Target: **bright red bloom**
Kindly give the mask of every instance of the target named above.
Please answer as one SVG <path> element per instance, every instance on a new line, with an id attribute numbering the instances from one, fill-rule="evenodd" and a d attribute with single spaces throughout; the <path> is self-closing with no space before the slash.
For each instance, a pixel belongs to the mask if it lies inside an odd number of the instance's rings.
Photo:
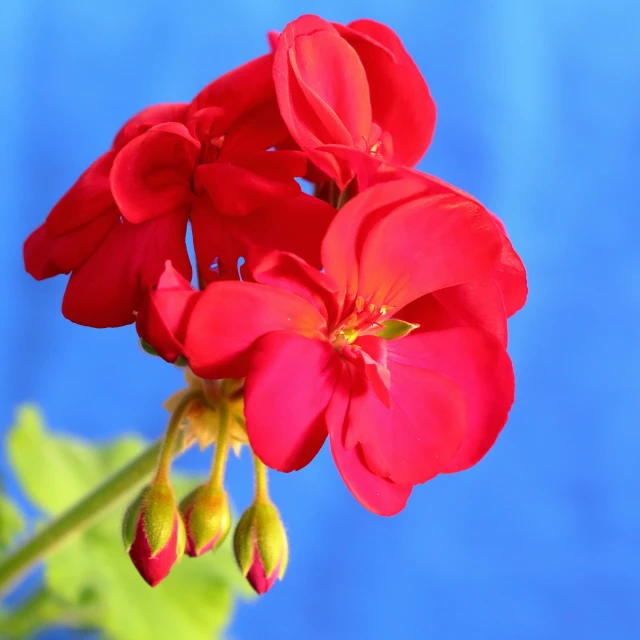
<path id="1" fill-rule="evenodd" d="M 188 318 L 184 348 L 193 372 L 205 378 L 245 377 L 245 414 L 251 447 L 269 467 L 288 472 L 310 463 L 329 434 L 333 456 L 344 481 L 361 503 L 377 514 L 390 515 L 402 510 L 413 486 L 442 473 L 460 470 L 475 464 L 489 449 L 505 423 L 513 399 L 514 385 L 512 368 L 500 331 L 491 331 L 505 319 L 505 307 L 465 295 L 466 290 L 491 280 L 502 264 L 503 234 L 491 215 L 478 203 L 452 190 L 434 194 L 420 181 L 409 179 L 372 187 L 342 208 L 332 223 L 322 245 L 323 274 L 292 255 L 276 253 L 266 257 L 253 275 L 259 283 L 214 283 L 198 296 Z M 411 334 L 388 341 L 389 319 L 407 320 L 406 309 L 413 309 L 411 321 L 425 324 Z M 420 306 L 433 297 L 444 299 L 452 320 L 444 316 L 435 328 Z M 471 308 L 475 313 L 455 312 Z"/>
<path id="2" fill-rule="evenodd" d="M 115 138 L 112 149 L 91 165 L 49 214 L 47 221 L 28 238 L 23 249 L 27 271 L 39 280 L 63 273 L 72 273 L 63 302 L 63 315 L 80 324 L 97 327 L 121 326 L 133 322 L 149 288 L 157 282 L 167 259 L 186 280 L 193 274 L 186 247 L 187 224 L 191 220 L 200 283 L 221 278 L 238 279 L 237 260 L 258 247 L 290 251 L 319 266 L 319 243 L 336 210 L 328 204 L 303 193 L 295 179 L 307 172 L 307 159 L 301 151 L 267 151 L 290 138 L 279 114 L 271 72 L 273 54 L 255 60 L 219 78 L 204 89 L 191 104 L 159 105 L 145 110 L 128 122 Z"/>
<path id="3" fill-rule="evenodd" d="M 156 219 L 173 219 L 175 225 L 191 220 L 200 283 L 221 279 L 237 279 L 237 260 L 259 246 L 290 251 L 317 265 L 320 261 L 319 250 L 321 239 L 335 212 L 332 207 L 302 192 L 296 179 L 307 174 L 307 158 L 300 151 L 267 151 L 290 138 L 278 111 L 271 74 L 272 55 L 258 59 L 213 83 L 193 101 L 185 124 L 170 123 L 159 125 L 129 143 L 117 156 L 110 176 L 112 192 L 123 216 L 134 224 Z"/>
<path id="4" fill-rule="evenodd" d="M 274 61 L 274 79 L 281 113 L 294 140 L 316 165 L 342 189 L 353 178 L 353 167 L 325 145 L 338 145 L 389 159 L 399 164 L 413 166 L 422 158 L 430 143 L 434 131 L 436 110 L 426 83 L 396 34 L 386 26 L 370 20 L 358 20 L 346 26 L 333 25 L 314 15 L 305 15 L 288 24 L 279 38 Z"/>

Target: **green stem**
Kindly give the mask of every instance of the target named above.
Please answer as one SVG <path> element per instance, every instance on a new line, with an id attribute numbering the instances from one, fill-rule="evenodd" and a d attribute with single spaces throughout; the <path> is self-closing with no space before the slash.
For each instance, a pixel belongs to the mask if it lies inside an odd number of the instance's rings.
<path id="1" fill-rule="evenodd" d="M 220 402 L 218 409 L 220 413 L 219 420 L 219 428 L 215 448 L 215 455 L 209 485 L 215 489 L 222 489 L 223 485 L 224 475 L 225 468 L 228 456 L 228 451 L 229 411 L 228 403 L 224 400 Z"/>
<path id="2" fill-rule="evenodd" d="M 202 395 L 201 390 L 195 390 L 187 393 L 180 401 L 172 414 L 163 439 L 157 463 L 157 470 L 154 482 L 168 482 L 171 463 L 174 455 L 179 430 L 185 414 L 194 400 Z"/>
<path id="3" fill-rule="evenodd" d="M 21 546 L 0 561 L 0 594 L 8 590 L 10 586 L 38 561 L 65 543 L 70 537 L 83 531 L 103 516 L 128 495 L 150 475 L 155 467 L 162 444 L 157 441 L 130 463 L 106 481 L 69 510 L 37 532 Z"/>
<path id="4" fill-rule="evenodd" d="M 255 483 L 255 502 L 269 502 L 267 468 L 258 457 L 254 453 Z"/>

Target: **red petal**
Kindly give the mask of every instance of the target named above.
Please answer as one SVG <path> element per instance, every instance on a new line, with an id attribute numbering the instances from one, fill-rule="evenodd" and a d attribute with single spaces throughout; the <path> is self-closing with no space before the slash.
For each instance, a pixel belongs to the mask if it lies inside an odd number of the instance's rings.
<path id="1" fill-rule="evenodd" d="M 375 186 L 358 195 L 341 208 L 328 229 L 323 241 L 321 251 L 323 266 L 326 272 L 338 285 L 341 291 L 345 291 L 345 306 L 354 299 L 358 291 L 359 268 L 358 263 L 364 241 L 371 226 L 387 215 L 399 205 L 424 193 L 424 185 L 415 180 L 399 180 L 392 183 Z"/>
<path id="2" fill-rule="evenodd" d="M 104 154 L 91 164 L 49 213 L 45 225 L 49 234 L 59 236 L 83 225 L 106 213 L 115 205 L 110 189 L 109 176 L 115 153 L 109 152 Z"/>
<path id="3" fill-rule="evenodd" d="M 46 223 L 37 228 L 25 241 L 23 251 L 25 266 L 28 273 L 38 280 L 61 274 L 67 274 L 81 265 L 92 255 L 119 219 L 119 211 L 113 206 L 110 210 L 85 224 L 59 236 L 52 235 L 48 232 Z"/>
<path id="4" fill-rule="evenodd" d="M 249 351 L 256 341 L 265 334 L 281 330 L 293 331 L 310 338 L 321 338 L 326 335 L 325 321 L 315 308 L 305 300 L 287 291 L 275 289 L 254 283 L 244 282 L 217 282 L 208 286 L 195 305 L 188 324 L 185 343 L 185 353 L 195 374 L 205 378 L 228 378 L 243 377 L 248 373 Z"/>
<path id="5" fill-rule="evenodd" d="M 502 293 L 491 276 L 475 281 L 440 290 L 422 297 L 404 308 L 399 314 L 403 320 L 421 325 L 414 333 L 466 326 L 480 328 L 496 336 L 502 345 L 506 347 L 508 338 L 507 320 Z"/>
<path id="6" fill-rule="evenodd" d="M 341 34 L 357 53 L 366 72 L 374 121 L 382 130 L 390 133 L 393 141 L 393 161 L 413 167 L 420 160 L 428 148 L 434 133 L 436 117 L 436 107 L 422 75 L 395 32 L 385 25 L 369 20 L 358 20 L 345 27 L 337 27 Z"/>
<path id="7" fill-rule="evenodd" d="M 237 218 L 221 215 L 216 212 L 207 195 L 196 198 L 191 211 L 191 225 L 199 279 L 201 288 L 207 283 L 221 280 L 239 280 L 238 259 L 245 255 L 246 249 L 243 238 L 235 233 L 235 225 Z"/>
<path id="8" fill-rule="evenodd" d="M 171 122 L 185 122 L 188 107 L 188 103 L 166 103 L 151 106 L 142 110 L 125 123 L 116 136 L 113 143 L 114 150 L 118 151 L 131 140 L 140 135 L 155 125 Z"/>
<path id="9" fill-rule="evenodd" d="M 278 41 L 280 32 L 274 30 L 270 30 L 267 34 L 268 41 L 271 51 L 274 52 L 277 46 Z"/>
<path id="10" fill-rule="evenodd" d="M 307 159 L 301 152 L 289 151 L 262 151 L 236 158 L 232 164 L 219 162 L 198 166 L 195 177 L 210 197 L 215 209 L 221 214 L 238 216 L 246 215 L 267 204 L 271 201 L 296 196 L 302 190 L 294 178 L 301 177 L 306 173 Z"/>
<path id="11" fill-rule="evenodd" d="M 267 592 L 275 583 L 279 575 L 282 564 L 282 557 L 269 576 L 267 576 L 265 567 L 261 557 L 258 545 L 254 542 L 253 561 L 245 577 L 257 594 L 261 595 Z"/>
<path id="12" fill-rule="evenodd" d="M 337 468 L 343 480 L 356 499 L 366 508 L 376 514 L 386 516 L 395 515 L 403 509 L 412 490 L 411 486 L 398 485 L 373 473 L 364 463 L 359 445 L 348 449 L 344 444 L 344 430 L 346 426 L 346 414 L 349 404 L 351 386 L 349 368 L 344 364 L 327 411 L 326 420 L 330 435 L 331 451 Z"/>
<path id="13" fill-rule="evenodd" d="M 164 270 L 159 279 L 158 284 L 149 291 L 136 317 L 136 329 L 139 335 L 156 350 L 159 355 L 167 361 L 173 363 L 183 352 L 184 337 L 186 330 L 186 325 L 190 312 L 200 293 L 194 289 L 188 281 L 167 260 Z"/>
<path id="14" fill-rule="evenodd" d="M 294 197 L 272 202 L 250 215 L 236 219 L 236 232 L 241 233 L 247 245 L 259 243 L 261 247 L 294 253 L 313 266 L 321 268 L 320 251 L 321 243 L 328 227 L 337 212 L 331 205 L 309 195 L 302 193 Z M 245 255 L 249 261 L 251 254 L 248 250 Z M 247 264 L 248 270 L 252 265 Z"/>
<path id="15" fill-rule="evenodd" d="M 505 423 L 514 398 L 514 381 L 512 365 L 508 354 L 496 339 L 481 331 L 470 328 L 459 328 L 407 336 L 409 337 L 388 343 L 388 359 L 408 369 L 416 367 L 444 376 L 455 383 L 464 395 L 468 427 L 461 447 L 452 458 L 442 458 L 440 472 L 460 471 L 476 464 L 492 446 Z M 392 368 L 392 383 L 395 372 Z"/>
<path id="16" fill-rule="evenodd" d="M 129 554 L 134 565 L 144 579 L 150 586 L 154 587 L 166 577 L 177 560 L 178 530 L 179 525 L 177 519 L 180 515 L 177 515 L 170 538 L 162 549 L 154 555 L 147 539 L 145 531 L 144 514 L 140 515 L 136 529 L 135 537 L 130 549 Z"/>
<path id="17" fill-rule="evenodd" d="M 247 111 L 255 106 L 270 100 L 275 100 L 275 92 L 272 75 L 273 59 L 273 54 L 267 54 L 251 61 L 221 76 L 208 85 L 195 97 L 190 106 L 188 116 L 192 115 L 201 109 L 214 106 L 223 109 L 231 122 Z"/>
<path id="18" fill-rule="evenodd" d="M 138 223 L 188 207 L 193 199 L 191 184 L 200 149 L 200 143 L 191 136 L 184 125 L 175 122 L 156 126 L 130 142 L 119 152 L 114 161 L 110 179 L 112 193 L 123 216 L 132 223 Z"/>
<path id="19" fill-rule="evenodd" d="M 499 233 L 487 211 L 475 202 L 454 194 L 426 196 L 397 208 L 377 224 L 368 235 L 363 246 L 360 260 L 358 293 L 377 307 L 384 305 L 400 308 L 425 294 L 487 276 L 497 262 L 501 248 Z"/>
<path id="20" fill-rule="evenodd" d="M 232 161 L 237 155 L 257 151 L 263 151 L 273 148 L 285 148 L 281 146 L 292 139 L 282 118 L 274 95 L 272 100 L 259 104 L 243 113 L 226 126 L 224 142 L 220 150 L 219 160 Z"/>
<path id="21" fill-rule="evenodd" d="M 371 128 L 371 112 L 366 74 L 355 51 L 341 38 L 330 24 L 315 16 L 303 16 L 288 25 L 280 36 L 274 60 L 274 78 L 281 114 L 292 136 L 302 149 L 310 153 L 312 161 L 326 173 L 341 183 L 348 180 L 340 163 L 327 154 L 317 154 L 312 151 L 319 145 L 333 143 L 351 145 L 363 143 Z"/>
<path id="22" fill-rule="evenodd" d="M 525 304 L 528 292 L 526 273 L 523 263 L 511 244 L 502 221 L 493 214 L 489 214 L 499 230 L 502 245 L 499 261 L 492 271 L 491 277 L 495 280 L 501 291 L 504 299 L 504 304 L 508 318 L 514 314 Z M 482 206 L 477 199 L 462 190 L 435 177 L 416 171 L 411 171 L 412 175 L 423 182 L 432 194 L 455 194 Z"/>
<path id="23" fill-rule="evenodd" d="M 352 349 L 353 353 L 356 357 L 356 366 L 360 368 L 364 373 L 369 383 L 380 400 L 387 408 L 391 408 L 390 385 L 390 373 L 387 367 L 387 341 L 381 338 L 370 335 L 366 335 L 360 337 L 355 340 L 354 345 L 358 349 Z M 345 354 L 347 348 L 341 353 Z"/>
<path id="24" fill-rule="evenodd" d="M 237 279 L 237 259 L 242 257 L 248 260 L 244 268 L 248 274 L 253 269 L 252 258 L 258 249 L 276 249 L 296 254 L 314 266 L 320 267 L 320 243 L 335 213 L 335 209 L 325 202 L 306 194 L 300 194 L 292 198 L 273 201 L 247 216 L 237 217 L 224 216 L 217 213 L 207 198 L 199 198 L 194 205 L 191 216 L 195 249 L 201 276 L 206 283 L 218 278 L 209 271 L 209 266 L 216 260 L 220 277 L 228 279 Z M 259 251 L 256 255 L 261 255 L 264 251 Z"/>
<path id="25" fill-rule="evenodd" d="M 412 485 L 424 482 L 434 477 L 454 456 L 462 443 L 467 425 L 465 400 L 461 389 L 449 379 L 437 373 L 398 362 L 392 349 L 394 342 L 404 342 L 410 338 L 389 342 L 387 364 L 391 378 L 390 390 L 391 408 L 384 406 L 368 381 L 354 371 L 345 446 L 352 447 L 360 443 L 364 462 L 375 474 L 403 485 Z"/>
<path id="26" fill-rule="evenodd" d="M 491 274 L 501 291 L 504 301 L 507 317 L 510 317 L 523 307 L 526 301 L 528 293 L 528 289 L 526 271 L 521 259 L 513 247 L 505 232 L 501 231 L 502 249 L 498 265 L 494 269 Z"/>
<path id="27" fill-rule="evenodd" d="M 345 484 L 357 500 L 372 513 L 383 516 L 393 516 L 403 510 L 414 486 L 398 484 L 375 474 L 368 468 L 363 460 L 361 449 L 359 445 L 351 449 L 347 449 L 340 443 L 340 439 L 332 437 L 330 441 L 332 454 L 337 468 Z"/>
<path id="28" fill-rule="evenodd" d="M 316 456 L 327 436 L 324 414 L 334 389 L 341 367 L 340 358 L 327 340 L 312 340 L 291 332 L 279 331 L 267 334 L 257 340 L 252 349 L 249 370 L 245 384 L 245 413 L 248 437 L 253 451 L 268 467 L 287 472 L 303 468 Z"/>
<path id="29" fill-rule="evenodd" d="M 187 219 L 180 215 L 169 215 L 136 225 L 123 221 L 116 224 L 91 257 L 80 267 L 72 273 L 63 299 L 62 310 L 65 317 L 79 324 L 100 328 L 121 326 L 132 323 L 148 289 L 157 283 L 166 261 L 170 260 L 178 271 L 189 280 L 191 276 L 191 268 L 185 242 Z"/>
<path id="30" fill-rule="evenodd" d="M 294 254 L 277 251 L 271 251 L 254 257 L 250 256 L 248 262 L 253 263 L 250 272 L 253 278 L 261 284 L 288 290 L 314 305 L 326 320 L 329 327 L 337 320 L 337 287 L 327 275 L 312 267 L 306 262 Z"/>

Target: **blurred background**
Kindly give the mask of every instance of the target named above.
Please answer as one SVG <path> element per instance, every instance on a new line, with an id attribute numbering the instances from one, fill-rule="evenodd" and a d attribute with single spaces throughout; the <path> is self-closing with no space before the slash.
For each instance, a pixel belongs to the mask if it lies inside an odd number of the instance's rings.
<path id="1" fill-rule="evenodd" d="M 640 637 L 640 390 L 638 384 L 640 293 L 640 207 L 640 4 L 635 0 L 456 0 L 279 1 L 3 0 L 0 4 L 0 301 L 0 433 L 11 425 L 16 405 L 28 400 L 40 404 L 50 426 L 99 441 L 128 431 L 158 437 L 167 419 L 160 403 L 181 384 L 181 372 L 140 352 L 133 328 L 99 331 L 73 325 L 59 313 L 65 278 L 35 283 L 22 270 L 21 244 L 85 167 L 109 146 L 114 133 L 131 114 L 154 102 L 188 100 L 212 78 L 268 50 L 265 33 L 308 11 L 341 23 L 367 16 L 395 28 L 428 81 L 439 110 L 436 136 L 421 167 L 474 194 L 502 218 L 528 269 L 531 294 L 527 306 L 510 323 L 510 349 L 517 375 L 517 399 L 508 424 L 494 448 L 476 468 L 417 487 L 404 512 L 390 519 L 373 516 L 357 504 L 340 481 L 327 450 L 296 476 L 273 475 L 272 492 L 290 533 L 291 559 L 286 579 L 260 600 L 239 606 L 229 634 L 239 640 L 390 639 L 623 639 Z M 251 470 L 247 453 L 229 467 L 228 485 L 236 505 L 242 509 L 251 499 Z M 209 456 L 188 455 L 178 466 L 205 470 Z M 10 495 L 24 502 L 3 458 L 1 462 Z"/>

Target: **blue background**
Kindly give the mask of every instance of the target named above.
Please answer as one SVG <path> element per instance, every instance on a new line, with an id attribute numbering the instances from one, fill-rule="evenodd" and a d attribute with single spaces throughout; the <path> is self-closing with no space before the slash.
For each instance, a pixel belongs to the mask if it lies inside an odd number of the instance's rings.
<path id="1" fill-rule="evenodd" d="M 162 1 L 4 0 L 0 5 L 0 223 L 0 430 L 9 426 L 16 404 L 32 399 L 42 406 L 51 425 L 79 435 L 100 439 L 134 429 L 154 438 L 166 421 L 160 402 L 181 383 L 179 372 L 139 352 L 133 329 L 97 331 L 69 324 L 59 313 L 65 278 L 36 283 L 22 272 L 21 243 L 84 168 L 109 145 L 112 135 L 129 115 L 154 102 L 188 100 L 210 79 L 266 50 L 265 32 L 309 11 L 340 22 L 370 16 L 394 27 L 428 80 L 439 109 L 437 134 L 422 167 L 471 192 L 502 217 L 528 268 L 531 291 L 528 305 L 511 323 L 510 351 L 517 371 L 517 399 L 509 423 L 495 447 L 475 469 L 418 487 L 404 512 L 392 519 L 377 518 L 360 507 L 342 485 L 326 450 L 304 472 L 273 478 L 273 493 L 288 526 L 292 556 L 286 579 L 258 602 L 241 607 L 231 629 L 233 638 L 266 640 L 475 638 L 514 639 L 640 638 L 640 414 L 638 381 L 640 296 L 639 206 L 640 166 L 640 3 L 610 0 L 376 1 L 268 2 Z M 237 505 L 250 501 L 250 468 L 246 455 L 231 467 L 229 482 Z M 205 468 L 206 458 L 191 458 L 191 464 Z"/>

